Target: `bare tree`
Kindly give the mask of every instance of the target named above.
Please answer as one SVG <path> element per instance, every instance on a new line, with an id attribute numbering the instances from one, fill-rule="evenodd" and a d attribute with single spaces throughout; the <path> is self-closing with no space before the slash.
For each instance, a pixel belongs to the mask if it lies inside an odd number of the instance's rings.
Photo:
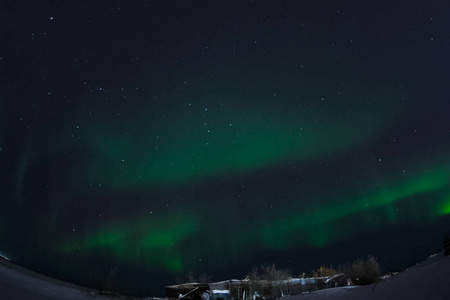
<path id="1" fill-rule="evenodd" d="M 208 273 L 204 272 L 197 276 L 194 272 L 190 271 L 185 275 L 185 278 L 178 278 L 177 277 L 176 282 L 180 284 L 185 283 L 195 283 L 193 282 L 200 283 L 210 283 L 211 281 L 211 277 Z"/>
<path id="2" fill-rule="evenodd" d="M 264 280 L 271 281 L 284 280 L 288 279 L 292 277 L 292 273 L 291 270 L 287 269 L 278 269 L 275 265 L 275 264 L 270 265 L 266 264 L 264 264 L 259 267 L 253 268 L 252 272 L 249 273 L 248 276 L 250 280 Z"/>
<path id="3" fill-rule="evenodd" d="M 366 260 L 358 259 L 351 264 L 351 266 L 346 269 L 344 273 L 348 277 L 352 280 L 353 284 L 361 285 L 365 285 L 378 282 L 379 281 L 380 269 L 378 261 L 372 256 L 368 256 Z"/>
<path id="4" fill-rule="evenodd" d="M 252 282 L 253 289 L 263 296 L 268 297 L 273 299 L 284 295 L 289 293 L 289 286 L 287 280 L 292 278 L 292 274 L 291 270 L 287 269 L 278 269 L 274 264 L 270 265 L 264 264 L 259 267 L 255 267 L 247 276 Z"/>

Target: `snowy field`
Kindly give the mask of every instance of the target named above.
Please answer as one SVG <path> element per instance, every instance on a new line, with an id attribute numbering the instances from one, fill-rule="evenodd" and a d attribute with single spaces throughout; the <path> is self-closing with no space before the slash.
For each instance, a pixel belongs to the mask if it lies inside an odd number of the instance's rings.
<path id="1" fill-rule="evenodd" d="M 286 300 L 343 299 L 347 300 L 376 299 L 404 299 L 413 300 L 417 299 L 436 300 L 450 300 L 450 256 L 446 257 L 441 253 L 430 257 L 425 261 L 412 267 L 397 275 L 377 284 L 360 287 L 345 287 L 322 290 L 308 294 L 289 297 Z M 31 271 L 0 258 L 0 299 L 17 300 L 78 300 L 85 299 L 98 300 L 111 298 L 97 295 L 94 290 L 57 280 Z"/>
<path id="2" fill-rule="evenodd" d="M 442 253 L 430 257 L 425 261 L 402 272 L 384 281 L 372 285 L 356 287 L 345 287 L 322 290 L 307 294 L 289 297 L 289 300 L 316 300 L 321 299 L 370 300 L 379 300 L 384 299 L 407 300 L 450 300 L 450 256 L 445 257 Z"/>
<path id="3" fill-rule="evenodd" d="M 79 286 L 48 277 L 21 267 L 8 261 L 0 257 L 0 299 L 11 300 L 79 300 L 83 299 L 98 300 L 112 299 L 111 298 L 97 295 L 98 292 L 91 289 Z"/>

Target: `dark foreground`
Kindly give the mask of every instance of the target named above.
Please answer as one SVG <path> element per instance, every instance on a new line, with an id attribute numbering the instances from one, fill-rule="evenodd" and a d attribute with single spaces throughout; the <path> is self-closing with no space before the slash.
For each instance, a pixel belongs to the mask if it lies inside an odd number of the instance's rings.
<path id="1" fill-rule="evenodd" d="M 439 254 L 430 257 L 425 261 L 412 267 L 397 275 L 374 285 L 359 287 L 345 287 L 322 290 L 307 294 L 288 297 L 286 300 L 345 299 L 345 300 L 398 299 L 416 300 L 420 299 L 435 300 L 450 300 L 450 257 Z M 83 299 L 100 300 L 110 299 L 112 298 L 97 295 L 96 291 L 47 277 L 23 268 L 0 258 L 0 299 L 17 300 L 21 299 L 34 300 L 79 300 Z"/>
<path id="2" fill-rule="evenodd" d="M 0 299 L 11 300 L 85 300 L 105 300 L 112 298 L 98 295 L 98 291 L 69 283 L 45 276 L 22 267 L 0 257 Z"/>

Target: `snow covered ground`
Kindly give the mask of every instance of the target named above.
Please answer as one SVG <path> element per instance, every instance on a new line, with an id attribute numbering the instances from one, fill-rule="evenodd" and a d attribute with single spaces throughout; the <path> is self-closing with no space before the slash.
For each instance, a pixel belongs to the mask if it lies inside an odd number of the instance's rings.
<path id="1" fill-rule="evenodd" d="M 0 258 L 0 299 L 11 300 L 79 300 L 83 299 L 96 300 L 105 300 L 111 298 L 97 295 L 95 291 L 87 288 L 54 279 L 26 269 L 12 263 L 4 258 Z"/>
<path id="2" fill-rule="evenodd" d="M 404 299 L 413 300 L 450 300 L 450 256 L 444 256 L 442 252 L 441 254 L 430 256 L 427 260 L 375 285 L 371 285 L 358 287 L 345 287 L 322 290 L 307 294 L 294 296 L 287 298 L 291 300 L 343 299 L 348 300 L 372 300 L 391 299 L 400 300 Z"/>
<path id="3" fill-rule="evenodd" d="M 450 256 L 446 257 L 442 253 L 430 257 L 425 261 L 402 272 L 386 280 L 373 285 L 358 287 L 345 287 L 322 290 L 307 294 L 288 297 L 288 300 L 346 299 L 345 300 L 401 299 L 416 300 L 420 299 L 433 300 L 450 300 Z M 90 289 L 54 279 L 23 268 L 4 259 L 0 258 L 0 299 L 17 300 L 80 300 L 84 299 L 97 300 L 112 299 L 107 297 L 96 295 L 95 291 Z"/>

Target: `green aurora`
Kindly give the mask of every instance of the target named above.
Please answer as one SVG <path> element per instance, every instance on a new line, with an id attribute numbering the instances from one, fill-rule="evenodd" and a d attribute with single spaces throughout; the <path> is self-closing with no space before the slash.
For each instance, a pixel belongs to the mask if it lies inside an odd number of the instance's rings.
<path id="1" fill-rule="evenodd" d="M 86 251 L 97 250 L 111 253 L 117 260 L 133 263 L 138 263 L 157 268 L 161 268 L 173 271 L 182 271 L 182 257 L 176 246 L 191 235 L 196 233 L 198 225 L 192 213 L 174 214 L 167 217 L 155 216 L 149 211 L 145 216 L 136 217 L 123 223 L 113 223 L 108 226 L 102 225 L 101 229 L 93 230 L 84 237 L 67 243 L 62 248 L 63 253 L 71 253 L 79 250 Z"/>
<path id="2" fill-rule="evenodd" d="M 266 263 L 292 269 L 294 275 L 325 264 L 339 264 L 369 255 L 377 257 L 385 271 L 397 271 L 442 250 L 442 234 L 450 229 L 450 151 L 448 33 L 450 19 L 439 6 L 423 3 L 340 1 L 325 5 L 320 1 L 237 1 L 232 5 L 226 2 L 148 1 L 137 0 L 58 5 L 59 1 L 9 1 L 0 33 L 4 41 L 0 61 L 0 202 L 0 252 L 25 267 L 74 283 L 96 287 L 97 281 L 117 267 L 117 292 L 146 296 L 163 296 L 162 288 L 190 271 L 211 273 L 213 281 L 245 277 L 254 266 Z"/>
<path id="3" fill-rule="evenodd" d="M 188 113 L 175 110 L 153 118 L 147 117 L 140 112 L 127 112 L 136 120 L 141 120 L 139 131 L 130 129 L 137 124 L 106 121 L 93 123 L 86 117 L 74 135 L 85 149 L 89 147 L 89 155 L 72 172 L 72 189 L 84 191 L 98 186 L 102 190 L 110 189 L 123 193 L 131 190 L 146 192 L 158 191 L 169 194 L 171 190 L 183 191 L 193 184 L 225 181 L 237 174 L 253 174 L 276 166 L 335 159 L 352 153 L 383 134 L 392 126 L 393 115 L 386 114 L 383 109 L 395 96 L 384 96 L 382 101 L 372 101 L 373 97 L 360 91 L 362 96 L 350 106 L 343 107 L 327 103 L 327 109 L 321 109 L 320 104 L 285 107 L 279 107 L 273 99 L 262 99 L 261 110 L 231 101 L 216 100 L 208 106 L 193 107 L 187 102 Z M 124 217 L 94 226 L 87 234 L 73 235 L 59 247 L 65 253 L 92 251 L 111 255 L 119 261 L 150 266 L 177 273 L 193 268 L 202 251 L 186 251 L 191 243 L 225 257 L 242 257 L 257 249 L 284 251 L 301 247 L 323 248 L 337 241 L 348 239 L 362 232 L 373 232 L 387 226 L 400 225 L 406 222 L 424 222 L 448 213 L 449 207 L 448 172 L 449 166 L 444 156 L 439 164 L 430 161 L 426 166 L 416 163 L 412 153 L 412 159 L 403 159 L 382 172 L 393 176 L 360 178 L 356 187 L 345 183 L 343 189 L 331 187 L 314 195 L 292 194 L 290 200 L 282 199 L 281 207 L 261 211 L 256 204 L 241 210 L 233 197 L 213 195 L 211 200 L 229 204 L 212 212 L 210 206 L 199 204 L 195 211 L 182 207 L 158 208 L 159 212 L 136 213 L 133 217 Z M 200 196 L 194 193 L 183 201 L 196 202 Z M 406 164 L 411 171 L 404 173 L 402 169 Z M 247 223 L 247 214 L 252 214 L 252 221 Z M 254 203 L 265 202 L 260 199 L 252 199 Z M 217 220 L 226 220 L 226 226 Z"/>
<path id="4" fill-rule="evenodd" d="M 348 101 L 345 106 L 335 103 L 336 99 L 328 100 L 319 99 L 295 103 L 288 106 L 279 104 L 292 99 L 286 95 L 284 99 L 272 99 L 255 94 L 248 97 L 255 99 L 250 102 L 259 102 L 258 108 L 245 104 L 244 99 L 222 98 L 208 101 L 208 106 L 191 107 L 191 103 L 186 103 L 189 112 L 172 110 L 162 115 L 147 116 L 141 112 L 133 111 L 122 113 L 140 121 L 139 126 L 140 130 L 133 130 L 137 125 L 133 122 L 113 122 L 96 118 L 94 123 L 87 117 L 77 134 L 83 149 L 89 149 L 88 162 L 82 163 L 79 170 L 73 172 L 74 184 L 77 188 L 97 183 L 116 189 L 148 189 L 173 186 L 207 178 L 225 176 L 262 169 L 291 161 L 296 162 L 313 161 L 351 151 L 383 133 L 390 126 L 394 116 L 383 111 L 385 106 L 393 102 L 394 98 L 399 96 L 393 90 L 391 95 L 380 94 L 379 90 L 371 93 L 360 91 L 351 91 L 347 97 L 359 94 L 353 102 Z M 373 101 L 376 96 L 384 100 Z M 116 111 L 123 111 L 120 106 Z M 192 97 L 199 98 L 200 94 Z"/>
<path id="5" fill-rule="evenodd" d="M 284 249 L 306 243 L 314 247 L 324 247 L 339 239 L 347 238 L 353 234 L 382 228 L 383 226 L 396 224 L 403 221 L 409 216 L 410 220 L 416 223 L 424 222 L 448 213 L 447 211 L 449 203 L 450 164 L 447 163 L 421 173 L 413 177 L 381 188 L 375 187 L 363 194 L 350 195 L 344 199 L 332 199 L 321 204 L 320 208 L 313 210 L 293 210 L 292 214 L 271 222 L 260 230 L 261 239 L 265 247 L 272 248 Z M 404 211 L 400 211 L 394 207 L 400 207 Z M 408 204 L 398 205 L 402 201 Z"/>
<path id="6" fill-rule="evenodd" d="M 400 225 L 405 222 L 422 223 L 449 213 L 450 202 L 449 173 L 450 163 L 445 163 L 421 171 L 404 179 L 382 186 L 374 186 L 363 193 L 352 191 L 344 198 L 330 198 L 313 208 L 306 207 L 302 204 L 291 204 L 287 213 L 279 212 L 272 212 L 270 217 L 251 226 L 242 227 L 241 221 L 235 220 L 229 233 L 217 236 L 217 227 L 200 227 L 200 223 L 214 224 L 216 222 L 205 217 L 208 212 L 201 210 L 166 213 L 159 217 L 151 213 L 112 223 L 107 227 L 103 225 L 83 237 L 75 237 L 61 246 L 62 251 L 69 253 L 75 251 L 105 251 L 114 255 L 117 260 L 133 263 L 143 263 L 149 266 L 162 268 L 171 272 L 179 272 L 192 266 L 193 257 L 185 249 L 185 242 L 197 235 L 209 237 L 204 243 L 196 246 L 202 248 L 210 248 L 216 253 L 220 253 L 226 239 L 228 242 L 227 247 L 236 256 L 244 256 L 255 249 L 287 250 L 302 246 L 323 248 L 338 240 L 349 239 L 354 235 L 364 232 L 374 231 L 387 226 Z M 214 213 L 217 218 L 227 217 L 219 211 Z M 303 199 L 302 203 L 308 203 L 307 199 Z M 334 192 L 328 191 L 327 197 Z"/>

